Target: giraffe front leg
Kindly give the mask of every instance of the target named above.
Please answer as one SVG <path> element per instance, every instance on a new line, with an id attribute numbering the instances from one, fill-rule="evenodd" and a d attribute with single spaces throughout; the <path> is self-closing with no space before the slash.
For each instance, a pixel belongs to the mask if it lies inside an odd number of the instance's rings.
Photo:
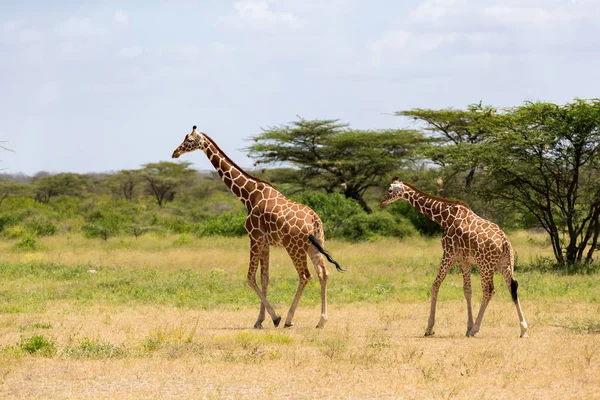
<path id="1" fill-rule="evenodd" d="M 473 337 L 479 332 L 482 320 L 486 309 L 495 292 L 494 290 L 493 275 L 493 269 L 489 269 L 484 273 L 484 269 L 480 268 L 482 286 L 483 296 L 482 301 L 478 315 L 473 326 L 467 336 Z"/>
<path id="2" fill-rule="evenodd" d="M 261 251 L 260 262 L 261 270 L 260 268 L 261 276 L 261 287 L 263 295 L 266 297 L 269 280 L 269 249 L 268 245 L 264 245 Z M 262 324 L 265 319 L 265 307 L 261 300 L 260 311 L 256 322 L 254 326 L 255 329 L 263 329 Z"/>
<path id="3" fill-rule="evenodd" d="M 440 269 L 437 276 L 432 285 L 431 294 L 432 295 L 428 325 L 424 336 L 431 336 L 435 334 L 433 330 L 435 323 L 435 318 L 437 298 L 440 287 L 452 265 L 454 261 L 453 256 L 445 253 L 443 257 L 441 262 Z"/>
<path id="4" fill-rule="evenodd" d="M 467 263 L 461 263 L 461 267 L 463 276 L 463 290 L 467 305 L 467 310 L 468 318 L 467 325 L 466 336 L 468 336 L 473 326 L 473 322 L 472 303 L 471 304 L 472 296 L 471 276 L 470 265 Z"/>
<path id="5" fill-rule="evenodd" d="M 256 273 L 258 266 L 259 261 L 261 254 L 261 246 L 256 240 L 252 240 L 251 245 L 250 263 L 249 265 L 248 276 L 247 276 L 249 285 L 255 292 L 261 300 L 261 307 L 264 306 L 271 317 L 276 328 L 278 326 L 281 320 L 281 317 L 277 316 L 275 311 L 271 304 L 268 301 L 265 294 L 259 288 L 256 282 Z M 259 316 L 260 319 L 260 313 Z"/>

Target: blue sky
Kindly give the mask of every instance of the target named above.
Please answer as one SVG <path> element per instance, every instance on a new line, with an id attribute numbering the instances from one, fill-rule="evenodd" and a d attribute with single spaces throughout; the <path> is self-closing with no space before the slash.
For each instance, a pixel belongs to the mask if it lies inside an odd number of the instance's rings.
<path id="1" fill-rule="evenodd" d="M 356 128 L 412 127 L 410 121 L 388 115 L 394 111 L 416 107 L 459 108 L 478 101 L 499 106 L 517 105 L 528 99 L 561 102 L 600 96 L 600 23 L 599 0 L 301 0 L 45 1 L 21 0 L 17 2 L 0 1 L 0 137 L 15 153 L 0 153 L 4 172 L 33 174 L 39 171 L 101 172 L 137 168 L 144 163 L 167 160 L 193 124 L 213 137 L 240 166 L 252 166 L 244 151 L 249 139 L 266 127 L 304 118 L 338 118 Z M 212 168 L 202 153 L 184 156 L 199 169 Z"/>

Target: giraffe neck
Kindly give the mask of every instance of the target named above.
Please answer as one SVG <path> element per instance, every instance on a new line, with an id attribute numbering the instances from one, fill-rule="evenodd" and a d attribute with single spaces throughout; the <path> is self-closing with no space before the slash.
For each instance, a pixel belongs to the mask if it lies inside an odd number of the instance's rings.
<path id="1" fill-rule="evenodd" d="M 205 135 L 209 145 L 203 150 L 224 183 L 234 195 L 244 203 L 247 207 L 252 208 L 252 203 L 251 194 L 256 191 L 259 185 L 259 180 L 246 172 L 234 163 L 216 144 L 212 139 Z"/>
<path id="2" fill-rule="evenodd" d="M 412 205 L 419 212 L 438 224 L 445 228 L 454 220 L 452 213 L 454 204 L 450 204 L 439 199 L 431 197 L 425 193 L 415 190 L 405 185 L 404 191 L 402 197 Z"/>

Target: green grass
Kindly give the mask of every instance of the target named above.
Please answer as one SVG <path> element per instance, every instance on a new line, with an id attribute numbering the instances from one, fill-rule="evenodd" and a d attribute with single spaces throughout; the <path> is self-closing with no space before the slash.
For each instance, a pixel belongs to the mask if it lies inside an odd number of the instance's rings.
<path id="1" fill-rule="evenodd" d="M 258 304 L 257 297 L 246 282 L 247 239 L 195 238 L 158 239 L 151 237 L 136 240 L 107 242 L 77 238 L 48 238 L 35 253 L 8 253 L 0 259 L 0 313 L 44 312 L 52 302 L 66 302 L 81 307 L 103 304 L 116 305 L 152 305 L 207 309 L 219 307 L 244 307 Z M 329 241 L 327 247 L 349 272 L 342 275 L 331 269 L 327 296 L 330 304 L 377 303 L 388 301 L 415 302 L 427 300 L 437 271 L 441 248 L 437 239 L 411 238 L 400 241 L 390 239 L 358 244 Z M 526 267 L 521 273 L 517 267 L 521 298 L 533 299 L 573 300 L 594 303 L 600 302 L 600 281 L 598 273 L 585 275 L 567 275 L 549 272 L 539 272 Z M 288 304 L 296 291 L 298 280 L 290 260 L 282 250 L 272 250 L 269 297 L 272 304 Z M 515 234 L 515 243 L 522 265 L 536 262 L 549 252 L 543 240 L 534 240 L 522 234 Z M 463 299 L 462 278 L 456 267 L 441 286 L 440 299 Z M 315 276 L 303 294 L 302 304 L 313 305 L 320 303 L 319 283 Z M 502 279 L 497 275 L 495 281 L 498 298 L 509 301 L 510 297 Z M 479 289 L 478 278 L 474 276 L 475 297 Z"/>

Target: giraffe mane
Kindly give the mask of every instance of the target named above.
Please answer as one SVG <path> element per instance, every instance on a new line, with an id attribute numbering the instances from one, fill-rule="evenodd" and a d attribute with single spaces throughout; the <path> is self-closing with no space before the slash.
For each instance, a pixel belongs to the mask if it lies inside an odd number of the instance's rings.
<path id="1" fill-rule="evenodd" d="M 405 185 L 409 187 L 415 191 L 419 193 L 427 196 L 433 199 L 446 203 L 460 205 L 470 209 L 470 206 L 463 201 L 461 200 L 457 200 L 445 198 L 433 195 L 429 193 L 423 191 L 417 188 L 413 185 L 405 182 L 403 182 Z"/>
<path id="2" fill-rule="evenodd" d="M 209 141 L 217 150 L 217 151 L 226 156 L 228 160 L 232 165 L 232 166 L 236 168 L 243 173 L 246 177 L 262 183 L 267 185 L 275 189 L 275 186 L 270 182 L 266 180 L 253 175 L 247 172 L 236 164 L 232 159 L 227 156 L 211 137 L 204 133 L 203 134 Z"/>

